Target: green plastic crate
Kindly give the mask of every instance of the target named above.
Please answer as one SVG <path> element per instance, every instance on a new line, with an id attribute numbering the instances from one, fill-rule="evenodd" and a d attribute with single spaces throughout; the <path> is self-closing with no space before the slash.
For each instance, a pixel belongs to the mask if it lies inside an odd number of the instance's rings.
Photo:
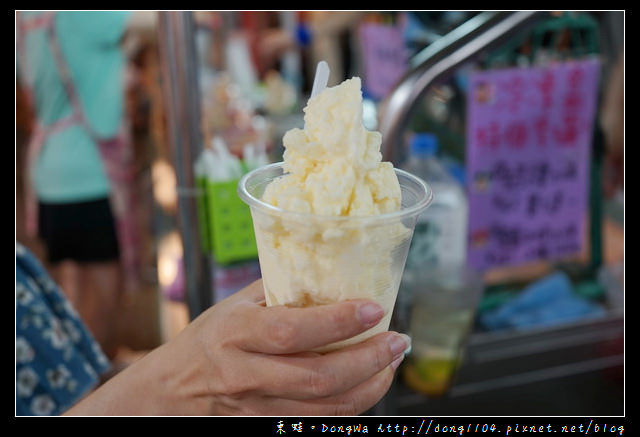
<path id="1" fill-rule="evenodd" d="M 196 176 L 195 183 L 196 183 L 197 193 L 196 199 L 197 205 L 198 223 L 199 227 L 202 250 L 208 253 L 212 252 L 212 248 L 211 244 L 212 238 L 210 235 L 208 214 L 207 195 L 207 178 L 202 176 Z"/>
<path id="2" fill-rule="evenodd" d="M 209 240 L 208 248 L 213 254 L 218 263 L 228 263 L 257 257 L 257 249 L 253 225 L 249 207 L 237 195 L 237 189 L 238 179 L 224 182 L 216 182 L 206 181 L 205 199 L 206 205 L 208 234 Z"/>

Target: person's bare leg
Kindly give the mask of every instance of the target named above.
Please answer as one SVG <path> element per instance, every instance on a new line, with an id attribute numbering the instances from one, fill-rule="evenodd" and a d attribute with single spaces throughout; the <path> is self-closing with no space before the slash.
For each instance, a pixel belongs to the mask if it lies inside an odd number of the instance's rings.
<path id="1" fill-rule="evenodd" d="M 89 328 L 107 356 L 111 359 L 115 357 L 119 345 L 117 336 L 118 330 L 117 317 L 123 291 L 123 284 L 119 261 L 110 261 L 111 262 L 87 263 L 83 264 L 80 273 L 80 282 L 83 306 L 82 306 L 83 316 Z"/>
<path id="2" fill-rule="evenodd" d="M 49 269 L 52 277 L 66 297 L 68 298 L 76 310 L 80 313 L 80 307 L 82 306 L 81 297 L 79 290 L 80 286 L 79 282 L 80 278 L 80 266 L 75 261 L 65 260 L 52 265 Z"/>

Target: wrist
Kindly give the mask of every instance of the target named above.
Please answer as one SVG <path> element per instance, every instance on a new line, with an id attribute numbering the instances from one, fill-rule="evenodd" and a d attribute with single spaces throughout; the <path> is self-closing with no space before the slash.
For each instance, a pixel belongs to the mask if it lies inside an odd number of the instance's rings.
<path id="1" fill-rule="evenodd" d="M 65 413 L 67 415 L 114 416 L 128 416 L 145 415 L 149 416 L 172 415 L 197 415 L 206 414 L 208 396 L 199 396 L 192 383 L 186 375 L 195 373 L 185 369 L 180 369 L 178 360 L 172 359 L 167 347 L 163 345 L 137 361 L 109 380 Z M 188 365 L 192 365 L 191 361 L 186 360 Z"/>
<path id="2" fill-rule="evenodd" d="M 136 382 L 141 393 L 145 393 L 142 401 L 147 404 L 142 414 L 151 415 L 206 415 L 211 414 L 211 398 L 207 384 L 202 384 L 201 371 L 203 364 L 198 362 L 200 355 L 178 350 L 172 345 L 165 344 L 145 356 L 146 362 L 140 362 L 144 365 L 134 377 L 140 377 Z M 189 357 L 189 359 L 178 359 L 181 357 Z"/>

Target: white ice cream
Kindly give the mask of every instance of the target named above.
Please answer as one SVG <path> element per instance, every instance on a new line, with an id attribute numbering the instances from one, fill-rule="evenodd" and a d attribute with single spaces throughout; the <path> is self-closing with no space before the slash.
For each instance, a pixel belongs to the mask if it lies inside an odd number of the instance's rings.
<path id="1" fill-rule="evenodd" d="M 305 128 L 288 130 L 283 139 L 285 150 L 283 168 L 286 174 L 274 180 L 266 187 L 262 200 L 282 210 L 298 214 L 271 214 L 255 212 L 253 217 L 266 297 L 268 305 L 310 306 L 357 298 L 374 298 L 388 311 L 384 319 L 374 330 L 387 331 L 403 267 L 394 265 L 395 259 L 404 259 L 395 255 L 395 251 L 406 250 L 412 232 L 397 220 L 375 220 L 375 216 L 401 210 L 401 190 L 391 162 L 381 162 L 381 134 L 367 130 L 363 127 L 361 84 L 360 78 L 353 78 L 324 91 L 310 99 L 305 110 Z"/>

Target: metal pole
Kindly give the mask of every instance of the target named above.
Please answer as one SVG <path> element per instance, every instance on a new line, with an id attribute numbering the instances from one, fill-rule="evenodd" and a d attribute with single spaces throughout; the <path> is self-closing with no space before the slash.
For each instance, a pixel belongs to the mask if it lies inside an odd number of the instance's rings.
<path id="1" fill-rule="evenodd" d="M 418 101 L 427 91 L 429 87 L 451 75 L 457 67 L 499 45 L 528 26 L 545 17 L 547 13 L 536 11 L 519 11 L 515 12 L 485 12 L 473 18 L 441 38 L 416 55 L 412 63 L 416 66 L 404 75 L 387 98 L 386 109 L 382 112 L 379 127 L 383 140 L 381 148 L 384 160 L 399 164 L 403 159 L 402 134 L 409 121 L 410 116 Z"/>
<path id="2" fill-rule="evenodd" d="M 173 156 L 178 186 L 178 224 L 182 240 L 185 284 L 188 309 L 192 320 L 211 305 L 213 293 L 211 266 L 201 247 L 200 242 L 193 163 L 202 148 L 202 140 L 200 108 L 200 97 L 197 72 L 198 62 L 195 45 L 194 22 L 192 12 L 159 12 L 159 52 L 164 96 L 166 104 L 169 141 Z"/>

